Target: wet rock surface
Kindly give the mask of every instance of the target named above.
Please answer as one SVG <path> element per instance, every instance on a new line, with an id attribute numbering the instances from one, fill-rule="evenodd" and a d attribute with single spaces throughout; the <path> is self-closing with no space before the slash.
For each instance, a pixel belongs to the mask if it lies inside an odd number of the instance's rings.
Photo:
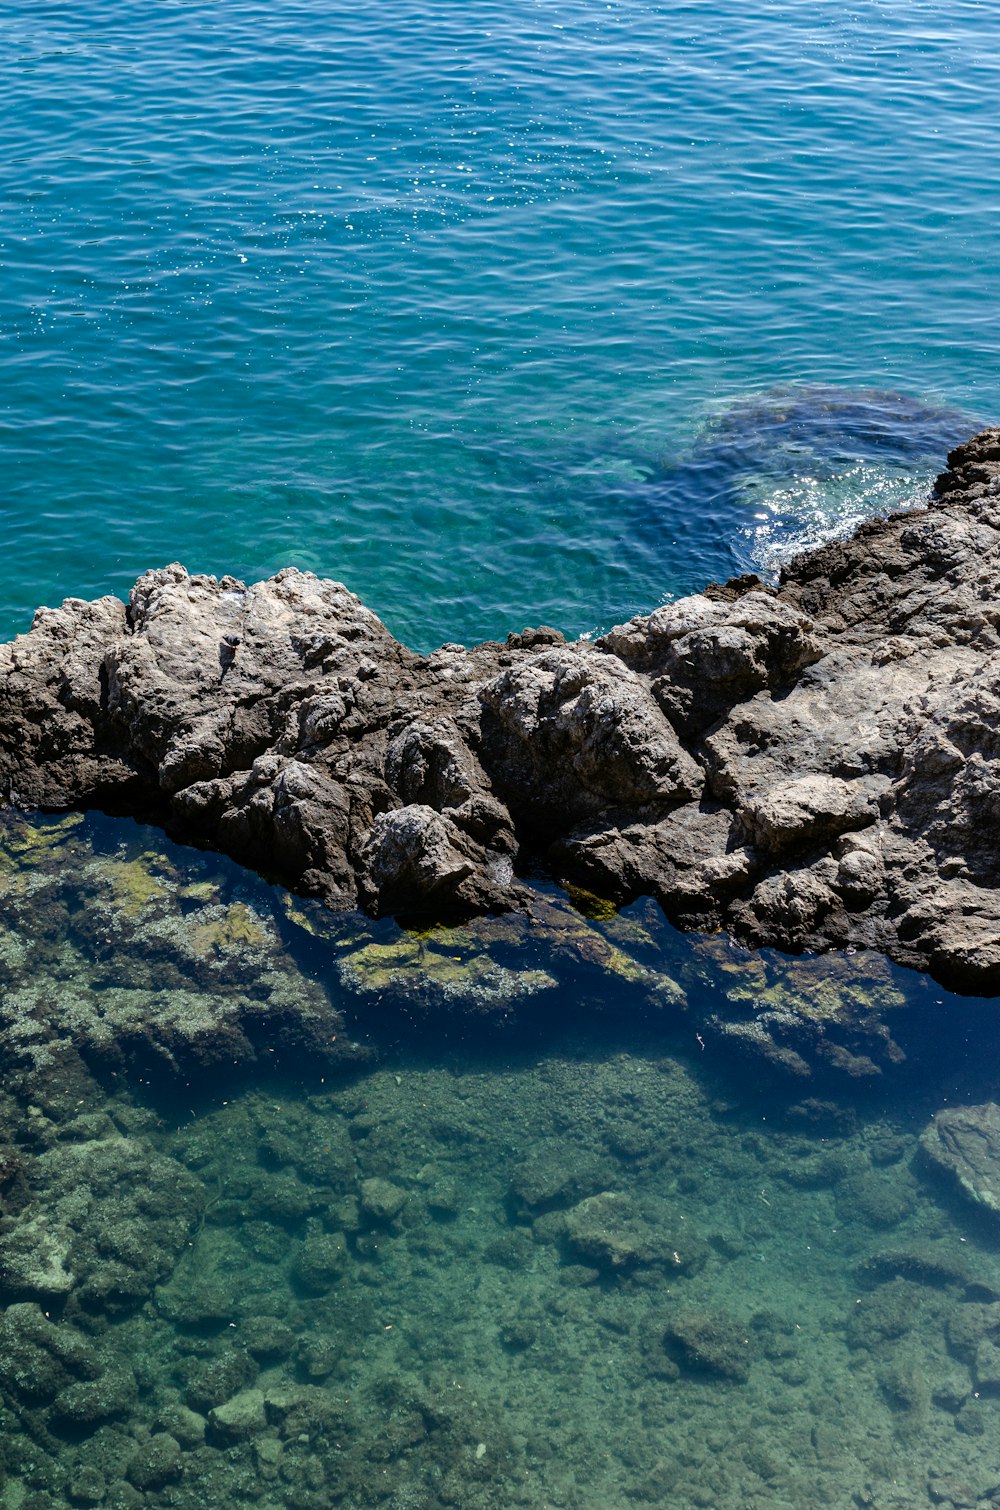
<path id="1" fill-rule="evenodd" d="M 291 569 L 250 588 L 232 578 L 191 577 L 178 565 L 145 574 L 125 604 L 110 598 L 38 610 L 31 631 L 0 650 L 0 792 L 9 803 L 50 808 L 102 805 L 155 817 L 175 833 L 212 844 L 334 907 L 431 916 L 531 908 L 518 868 L 539 858 L 554 877 L 619 902 L 650 893 L 683 928 L 724 928 L 744 944 L 797 951 L 850 946 L 882 951 L 956 989 L 987 994 L 1000 989 L 1000 897 L 993 817 L 999 794 L 1000 704 L 995 687 L 1000 566 L 1000 430 L 988 430 L 953 452 L 930 507 L 864 525 L 854 537 L 794 560 L 775 591 L 751 576 L 659 608 L 592 643 L 566 644 L 557 630 L 535 629 L 469 649 L 448 645 L 423 658 L 404 648 L 347 588 Z"/>

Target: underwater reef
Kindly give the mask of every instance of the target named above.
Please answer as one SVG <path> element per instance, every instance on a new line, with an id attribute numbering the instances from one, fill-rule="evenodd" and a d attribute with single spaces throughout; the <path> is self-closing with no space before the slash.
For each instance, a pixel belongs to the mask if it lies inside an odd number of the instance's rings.
<path id="1" fill-rule="evenodd" d="M 431 919 L 531 909 L 534 892 L 519 878 L 530 866 L 618 905 L 649 894 L 682 929 L 725 930 L 741 944 L 796 952 L 849 947 L 880 951 L 960 992 L 1000 992 L 1000 897 L 995 818 L 1000 800 L 1000 708 L 994 669 L 1000 638 L 1000 430 L 987 430 L 952 452 L 929 506 L 863 525 L 851 538 L 796 558 L 775 588 L 750 575 L 661 607 L 593 641 L 566 642 L 557 630 L 541 627 L 470 648 L 448 643 L 427 657 L 410 652 L 346 587 L 289 568 L 259 585 L 189 574 L 177 564 L 143 575 L 125 604 L 113 597 L 37 610 L 30 632 L 0 649 L 0 796 L 14 806 L 55 810 L 94 805 L 159 821 L 175 836 L 209 844 L 333 908 Z"/>

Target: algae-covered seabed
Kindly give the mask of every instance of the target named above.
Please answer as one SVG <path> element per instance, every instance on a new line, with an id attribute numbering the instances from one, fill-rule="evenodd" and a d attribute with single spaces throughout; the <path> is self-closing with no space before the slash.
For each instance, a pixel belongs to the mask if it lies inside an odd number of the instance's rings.
<path id="1" fill-rule="evenodd" d="M 675 935 L 647 904 L 618 919 L 585 898 L 576 907 L 541 888 L 534 922 L 499 920 L 422 935 L 323 915 L 212 856 L 178 849 L 138 826 L 76 817 L 9 822 L 0 847 L 2 1090 L 0 1094 L 0 1416 L 4 1506 L 227 1506 L 605 1510 L 620 1507 L 984 1504 L 1000 1483 L 1000 1228 L 921 1162 L 919 1134 L 940 1106 L 991 1099 L 995 1004 L 963 1003 L 871 960 L 783 961 Z"/>

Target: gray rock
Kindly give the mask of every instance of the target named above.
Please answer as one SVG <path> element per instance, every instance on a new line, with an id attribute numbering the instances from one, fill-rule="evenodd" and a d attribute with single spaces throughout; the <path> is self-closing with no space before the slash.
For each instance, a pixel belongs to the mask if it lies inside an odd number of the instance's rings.
<path id="1" fill-rule="evenodd" d="M 67 1496 L 73 1505 L 97 1505 L 105 1500 L 107 1485 L 103 1474 L 96 1468 L 89 1466 L 81 1466 L 67 1483 Z"/>
<path id="2" fill-rule="evenodd" d="M 32 1198 L 0 1238 L 0 1273 L 8 1293 L 43 1298 L 70 1293 L 89 1310 L 117 1313 L 136 1307 L 171 1269 L 204 1202 L 204 1192 L 197 1180 L 175 1161 L 152 1151 L 144 1141 L 116 1136 L 60 1146 L 41 1155 L 34 1163 L 31 1181 Z"/>
<path id="3" fill-rule="evenodd" d="M 510 1201 L 518 1214 L 536 1214 L 578 1202 L 584 1195 L 602 1190 L 607 1184 L 611 1173 L 607 1167 L 599 1163 L 583 1164 L 576 1150 L 546 1148 L 532 1154 L 512 1170 Z"/>
<path id="4" fill-rule="evenodd" d="M 996 1345 L 1000 1335 L 1000 1303 L 981 1303 L 973 1302 L 957 1306 L 949 1318 L 946 1332 L 948 1344 L 953 1353 L 967 1363 L 974 1364 L 980 1349 L 985 1344 Z"/>
<path id="5" fill-rule="evenodd" d="M 93 1428 L 106 1421 L 127 1416 L 135 1405 L 137 1398 L 137 1387 L 134 1374 L 126 1366 L 109 1370 L 96 1380 L 78 1382 L 68 1386 L 58 1394 L 51 1408 L 52 1420 L 56 1426 L 74 1429 Z"/>
<path id="6" fill-rule="evenodd" d="M 691 1372 L 741 1383 L 748 1381 L 750 1373 L 752 1346 L 749 1329 L 723 1312 L 691 1309 L 678 1312 L 670 1321 L 666 1329 L 665 1340 L 668 1349 L 675 1353 L 681 1366 Z"/>
<path id="7" fill-rule="evenodd" d="M 312 1294 L 321 1294 L 331 1287 L 343 1271 L 348 1261 L 348 1254 L 345 1239 L 341 1233 L 325 1233 L 320 1229 L 314 1228 L 307 1233 L 292 1265 L 292 1277 L 301 1288 Z"/>
<path id="8" fill-rule="evenodd" d="M 53 1323 L 36 1304 L 22 1303 L 8 1306 L 0 1322 L 0 1384 L 17 1398 L 29 1404 L 47 1403 L 62 1389 L 77 1381 L 93 1379 L 101 1373 L 101 1367 L 93 1348 L 82 1335 L 66 1323 Z"/>
<path id="9" fill-rule="evenodd" d="M 703 1266 L 707 1246 L 685 1220 L 675 1218 L 660 1205 L 653 1212 L 647 1203 L 641 1208 L 627 1196 L 619 1192 L 605 1191 L 587 1198 L 566 1212 L 559 1222 L 575 1255 L 605 1270 L 616 1272 L 649 1265 L 664 1265 L 678 1273 L 688 1273 Z"/>
<path id="10" fill-rule="evenodd" d="M 206 1431 L 206 1420 L 204 1416 L 182 1405 L 171 1405 L 161 1412 L 156 1423 L 158 1430 L 173 1437 L 182 1448 L 189 1450 L 195 1449 L 204 1443 Z"/>
<path id="11" fill-rule="evenodd" d="M 521 843 L 542 851 L 555 877 L 618 902 L 649 892 L 677 924 L 795 951 L 849 946 L 881 951 L 962 991 L 1000 992 L 1000 864 L 994 820 L 1000 797 L 1000 698 L 994 688 L 1000 637 L 1000 430 L 987 430 L 953 452 L 928 507 L 863 525 L 852 538 L 797 558 L 774 590 L 750 576 L 667 605 L 592 642 L 565 643 L 555 630 L 529 631 L 467 650 L 451 644 L 424 658 L 407 651 L 345 587 L 289 568 L 259 585 L 189 574 L 177 565 L 144 574 L 124 604 L 111 597 L 38 610 L 29 633 L 0 648 L 0 798 L 51 809 L 102 803 L 165 813 L 172 829 L 209 843 L 338 908 L 362 903 L 373 912 L 498 912 L 528 905 L 529 893 L 514 876 Z M 58 1252 L 47 1284 L 58 1283 Z"/>
<path id="12" fill-rule="evenodd" d="M 928 1497 L 932 1504 L 951 1506 L 956 1510 L 971 1510 L 982 1498 L 979 1491 L 966 1482 L 952 1475 L 933 1473 L 929 1476 Z"/>
<path id="13" fill-rule="evenodd" d="M 982 1341 L 977 1349 L 973 1367 L 974 1380 L 979 1390 L 993 1394 L 1000 1392 L 1000 1346 L 993 1338 L 987 1338 Z"/>
<path id="14" fill-rule="evenodd" d="M 391 1223 L 401 1212 L 407 1201 L 407 1193 L 389 1181 L 379 1177 L 363 1180 L 360 1189 L 360 1202 L 362 1211 L 374 1223 L 384 1225 Z"/>
<path id="15" fill-rule="evenodd" d="M 253 1387 L 259 1372 L 257 1364 L 241 1349 L 235 1348 L 196 1368 L 188 1381 L 185 1402 L 192 1412 L 202 1415 L 207 1414 L 211 1408 L 222 1404 L 242 1389 Z"/>
<path id="16" fill-rule="evenodd" d="M 239 1338 L 242 1345 L 253 1358 L 262 1363 L 278 1361 L 288 1356 L 295 1344 L 295 1332 L 277 1317 L 261 1316 L 247 1319 L 239 1329 Z"/>

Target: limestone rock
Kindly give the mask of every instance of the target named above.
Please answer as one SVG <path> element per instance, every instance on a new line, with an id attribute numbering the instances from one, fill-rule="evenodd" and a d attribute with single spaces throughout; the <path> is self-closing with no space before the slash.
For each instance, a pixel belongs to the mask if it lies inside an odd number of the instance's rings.
<path id="1" fill-rule="evenodd" d="M 378 1177 L 363 1180 L 360 1189 L 360 1202 L 362 1211 L 372 1222 L 382 1225 L 390 1224 L 401 1212 L 407 1200 L 406 1192 L 386 1179 Z"/>
<path id="2" fill-rule="evenodd" d="M 263 1431 L 267 1425 L 264 1392 L 258 1388 L 250 1388 L 239 1393 L 224 1403 L 211 1410 L 208 1417 L 209 1433 L 218 1445 L 231 1445 Z"/>
<path id="3" fill-rule="evenodd" d="M 54 1147 L 35 1160 L 30 1183 L 32 1198 L 0 1237 L 0 1274 L 7 1292 L 22 1297 L 68 1297 L 91 1312 L 121 1313 L 137 1307 L 172 1267 L 203 1204 L 205 1195 L 199 1183 L 178 1162 L 151 1151 L 144 1141 L 116 1136 Z"/>
<path id="4" fill-rule="evenodd" d="M 236 1395 L 254 1387 L 260 1369 L 247 1352 L 235 1347 L 202 1365 L 192 1372 L 186 1391 L 185 1402 L 193 1414 L 206 1415 Z"/>
<path id="5" fill-rule="evenodd" d="M 0 1322 L 0 1384 L 17 1398 L 29 1404 L 49 1403 L 59 1391 L 75 1382 L 94 1379 L 101 1373 L 101 1365 L 92 1347 L 79 1332 L 65 1323 L 53 1323 L 36 1304 L 25 1302 L 8 1306 Z"/>
<path id="6" fill-rule="evenodd" d="M 92 1429 L 106 1421 L 126 1417 L 134 1407 L 137 1399 L 137 1387 L 135 1377 L 131 1369 L 121 1366 L 103 1373 L 98 1379 L 70 1384 L 58 1394 L 51 1408 L 53 1422 L 59 1427 L 72 1430 Z"/>
<path id="7" fill-rule="evenodd" d="M 311 1294 L 322 1294 L 335 1283 L 348 1261 L 348 1254 L 345 1239 L 341 1233 L 325 1233 L 313 1221 L 292 1265 L 292 1277 L 302 1289 Z"/>
<path id="8" fill-rule="evenodd" d="M 626 1195 L 615 1191 L 604 1191 L 585 1199 L 565 1213 L 564 1228 L 569 1244 L 575 1254 L 602 1269 L 614 1272 L 650 1265 L 663 1265 L 678 1273 L 692 1272 L 704 1263 L 706 1246 L 684 1220 L 674 1217 L 658 1202 L 655 1210 L 649 1209 L 648 1203 L 641 1208 Z"/>
<path id="9" fill-rule="evenodd" d="M 156 1433 L 146 1442 L 139 1446 L 128 1462 L 125 1474 L 133 1486 L 141 1491 L 161 1489 L 181 1476 L 182 1470 L 181 1444 L 169 1433 L 161 1431 Z"/>

